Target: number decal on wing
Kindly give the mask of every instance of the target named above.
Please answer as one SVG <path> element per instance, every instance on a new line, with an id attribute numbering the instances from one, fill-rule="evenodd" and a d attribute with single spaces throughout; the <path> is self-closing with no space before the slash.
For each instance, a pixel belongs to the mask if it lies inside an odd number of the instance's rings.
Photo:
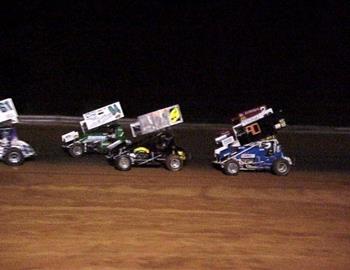
<path id="1" fill-rule="evenodd" d="M 117 105 L 118 104 L 113 104 L 108 107 L 108 108 L 110 112 L 114 115 L 118 114 L 119 112 L 120 114 L 120 111 Z"/>
<path id="2" fill-rule="evenodd" d="M 260 133 L 261 133 L 261 129 L 258 123 L 254 123 L 246 127 L 245 128 L 247 134 L 256 135 Z"/>
<path id="3" fill-rule="evenodd" d="M 170 121 L 172 124 L 175 123 L 181 119 L 181 113 L 178 107 L 173 107 L 175 108 L 172 108 L 169 114 Z"/>
<path id="4" fill-rule="evenodd" d="M 9 102 L 7 100 L 3 102 L 0 102 L 0 110 L 4 113 L 8 111 L 12 110 L 12 108 Z"/>

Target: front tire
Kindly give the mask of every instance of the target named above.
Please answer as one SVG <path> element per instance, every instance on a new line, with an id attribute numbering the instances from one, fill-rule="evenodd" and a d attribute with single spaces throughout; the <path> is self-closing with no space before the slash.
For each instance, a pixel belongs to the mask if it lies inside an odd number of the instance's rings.
<path id="1" fill-rule="evenodd" d="M 122 171 L 127 171 L 131 169 L 131 164 L 132 166 L 131 159 L 129 157 L 125 156 L 120 156 L 116 158 L 114 162 L 115 168 Z"/>
<path id="2" fill-rule="evenodd" d="M 4 158 L 4 160 L 7 165 L 14 166 L 18 166 L 24 163 L 24 157 L 22 153 L 19 149 L 15 148 L 10 148 L 6 154 Z"/>
<path id="3" fill-rule="evenodd" d="M 82 144 L 74 144 L 69 147 L 69 154 L 73 157 L 75 158 L 80 157 L 84 154 L 84 148 Z"/>
<path id="4" fill-rule="evenodd" d="M 167 169 L 171 171 L 180 171 L 183 167 L 183 161 L 178 155 L 170 154 L 166 159 L 165 164 Z"/>
<path id="5" fill-rule="evenodd" d="M 286 159 L 280 158 L 274 161 L 272 169 L 273 173 L 279 176 L 284 176 L 288 175 L 289 172 L 291 167 L 289 163 Z"/>
<path id="6" fill-rule="evenodd" d="M 236 161 L 232 160 L 228 161 L 227 161 L 224 166 L 224 173 L 228 175 L 237 175 L 239 172 L 239 165 Z"/>

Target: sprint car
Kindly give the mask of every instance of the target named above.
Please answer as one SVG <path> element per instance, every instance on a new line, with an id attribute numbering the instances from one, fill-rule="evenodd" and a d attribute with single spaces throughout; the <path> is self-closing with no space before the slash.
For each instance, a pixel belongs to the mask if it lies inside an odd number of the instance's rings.
<path id="1" fill-rule="evenodd" d="M 123 128 L 117 124 L 112 124 L 105 126 L 99 127 L 92 130 L 86 130 L 82 128 L 83 131 L 81 135 L 78 131 L 73 131 L 62 136 L 63 148 L 67 150 L 69 154 L 73 157 L 80 157 L 86 153 L 94 153 L 107 154 L 110 147 L 114 147 L 121 144 L 125 141 L 125 137 Z"/>
<path id="2" fill-rule="evenodd" d="M 277 131 L 287 126 L 285 120 L 278 114 L 274 114 L 273 110 L 265 106 L 261 106 L 256 108 L 243 112 L 233 119 L 233 125 L 232 129 L 221 134 L 215 141 L 218 146 L 214 152 L 214 159 L 213 163 L 223 169 L 226 174 L 231 175 L 236 175 L 241 170 L 271 170 L 277 175 L 287 175 L 292 164 L 292 160 L 284 155 L 280 144 L 276 138 Z"/>
<path id="3" fill-rule="evenodd" d="M 169 131 L 169 127 L 179 124 L 183 122 L 183 120 L 179 105 L 174 105 L 169 107 L 145 114 L 137 117 L 137 121 L 130 124 L 130 126 L 133 137 L 144 136 L 138 141 L 133 143 L 129 141 L 127 141 L 123 144 L 110 148 L 110 152 L 106 157 L 114 164 L 115 168 L 124 171 L 129 170 L 134 165 L 163 165 L 171 171 L 178 171 L 182 169 L 185 161 L 189 159 L 189 153 L 186 153 L 183 148 L 179 147 L 175 142 L 175 138 Z"/>
<path id="4" fill-rule="evenodd" d="M 3 160 L 7 165 L 14 166 L 18 166 L 22 164 L 26 158 L 32 157 L 36 155 L 34 149 L 27 143 L 21 140 L 18 140 L 17 133 L 15 127 L 0 127 L 0 160 Z"/>
<path id="5" fill-rule="evenodd" d="M 174 137 L 172 134 L 166 131 L 163 131 L 147 136 L 139 141 L 133 143 L 129 141 L 127 141 L 121 146 L 113 148 L 106 157 L 118 170 L 125 171 L 130 170 L 132 166 L 150 165 L 155 166 L 163 165 L 171 171 L 178 171 L 182 169 L 185 161 L 188 160 L 188 156 L 184 150 L 184 149 L 176 145 Z"/>
<path id="6" fill-rule="evenodd" d="M 0 101 L 0 160 L 2 160 L 7 164 L 13 166 L 17 166 L 22 164 L 26 158 L 32 157 L 36 154 L 33 148 L 27 143 L 18 139 L 16 128 L 12 125 L 18 123 L 18 115 L 12 98 L 8 98 Z"/>
<path id="7" fill-rule="evenodd" d="M 252 171 L 257 170 L 271 170 L 275 175 L 282 176 L 288 175 L 293 164 L 291 158 L 285 156 L 280 144 L 277 139 L 271 138 L 257 141 L 241 146 L 231 144 L 227 147 L 220 147 L 215 150 L 215 159 L 213 163 L 223 169 L 224 173 L 228 175 L 237 175 L 240 170 Z"/>
<path id="8" fill-rule="evenodd" d="M 109 148 L 121 144 L 125 141 L 124 129 L 115 121 L 124 117 L 124 114 L 120 102 L 116 102 L 83 114 L 84 120 L 80 122 L 82 133 L 75 131 L 62 135 L 62 147 L 67 150 L 72 157 L 80 157 L 84 154 L 94 152 L 96 153 L 107 154 Z"/>

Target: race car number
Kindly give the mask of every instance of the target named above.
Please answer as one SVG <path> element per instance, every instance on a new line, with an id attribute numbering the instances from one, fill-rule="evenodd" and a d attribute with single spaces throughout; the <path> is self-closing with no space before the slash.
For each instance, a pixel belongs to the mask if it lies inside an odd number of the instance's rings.
<path id="1" fill-rule="evenodd" d="M 258 123 L 254 123 L 246 127 L 245 128 L 247 134 L 256 135 L 260 133 L 261 133 L 261 129 L 259 124 Z"/>
<path id="2" fill-rule="evenodd" d="M 178 106 L 175 106 L 171 108 L 169 112 L 169 116 L 170 124 L 174 124 L 179 121 L 181 120 L 181 114 L 180 110 Z"/>
<path id="3" fill-rule="evenodd" d="M 124 117 L 123 111 L 119 101 L 115 103 L 111 104 L 87 113 L 83 114 L 83 117 L 86 125 L 89 130 L 109 123 Z"/>
<path id="4" fill-rule="evenodd" d="M 13 102 L 11 98 L 7 98 L 9 99 L 1 100 L 0 103 L 0 122 L 2 122 L 10 120 L 14 123 L 18 122 L 17 118 L 18 116 L 18 115 Z"/>
<path id="5" fill-rule="evenodd" d="M 2 102 L 0 102 L 0 108 L 1 112 L 5 113 L 6 112 L 12 110 L 13 110 L 13 108 L 10 103 L 8 99 Z"/>

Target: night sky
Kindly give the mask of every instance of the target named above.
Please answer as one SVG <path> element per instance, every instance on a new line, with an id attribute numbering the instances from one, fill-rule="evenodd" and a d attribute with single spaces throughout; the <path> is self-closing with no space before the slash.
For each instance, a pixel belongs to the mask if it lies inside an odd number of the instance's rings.
<path id="1" fill-rule="evenodd" d="M 279 5 L 271 1 L 242 1 L 212 1 L 46 1 L 19 1 L 1 8 L 1 51 L 0 98 L 13 97 L 19 114 L 78 115 L 119 100 L 123 107 L 126 117 L 132 117 L 178 103 L 181 107 L 186 122 L 230 123 L 230 119 L 238 112 L 264 104 L 283 110 L 289 124 L 350 126 L 349 61 L 349 11 L 347 1 L 316 1 L 312 4 L 307 1 L 281 1 Z"/>

